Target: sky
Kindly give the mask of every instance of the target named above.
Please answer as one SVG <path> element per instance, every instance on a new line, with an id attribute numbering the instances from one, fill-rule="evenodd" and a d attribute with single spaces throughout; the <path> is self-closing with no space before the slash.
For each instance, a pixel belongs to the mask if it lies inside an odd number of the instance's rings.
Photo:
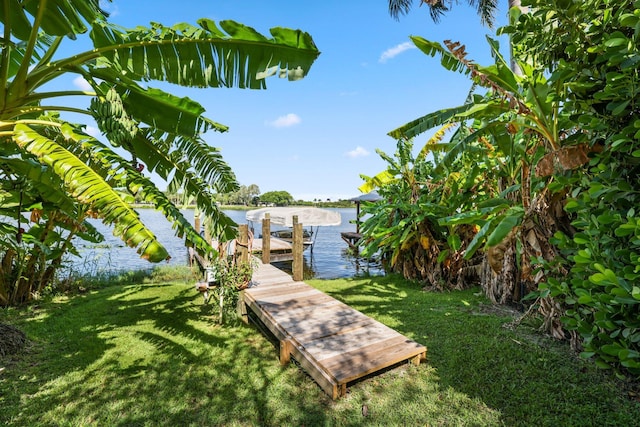
<path id="1" fill-rule="evenodd" d="M 438 59 L 425 55 L 411 43 L 409 36 L 414 35 L 440 42 L 449 39 L 466 45 L 469 58 L 485 66 L 492 62 L 486 37 L 495 31 L 482 25 L 475 10 L 462 0 L 437 24 L 432 21 L 426 7 L 416 0 L 410 13 L 397 20 L 389 16 L 387 0 L 338 0 L 312 1 L 226 0 L 219 1 L 187 0 L 180 2 L 160 0 L 115 1 L 102 4 L 111 13 L 109 21 L 127 28 L 157 22 L 167 25 L 207 18 L 217 21 L 231 19 L 254 28 L 264 35 L 269 35 L 269 28 L 278 26 L 304 30 L 311 35 L 321 53 L 304 80 L 292 82 L 274 76 L 266 80 L 267 90 L 228 88 L 193 89 L 153 82 L 147 84 L 198 101 L 206 109 L 205 116 L 230 128 L 226 133 L 209 132 L 203 135 L 208 144 L 220 148 L 224 159 L 231 166 L 241 185 L 257 184 L 262 193 L 270 191 L 287 191 L 297 200 L 334 200 L 351 198 L 361 194 L 357 188 L 364 182 L 360 175 L 373 176 L 387 168 L 375 149 L 391 154 L 395 152 L 395 141 L 386 133 L 425 114 L 464 103 L 471 85 L 467 77 L 444 69 Z M 506 23 L 506 0 L 496 16 L 496 27 Z M 421 147 L 434 132 L 428 132 L 415 138 L 415 147 Z M 82 87 L 81 78 L 71 82 Z M 167 185 L 159 182 L 162 189 Z"/>

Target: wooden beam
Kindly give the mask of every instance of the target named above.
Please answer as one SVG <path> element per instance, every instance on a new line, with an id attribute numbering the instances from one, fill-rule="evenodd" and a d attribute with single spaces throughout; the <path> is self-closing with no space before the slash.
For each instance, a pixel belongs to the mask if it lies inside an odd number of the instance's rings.
<path id="1" fill-rule="evenodd" d="M 271 262 L 270 253 L 270 247 L 271 249 L 270 240 L 270 214 L 266 213 L 264 218 L 262 221 L 262 264 L 268 264 Z"/>
<path id="2" fill-rule="evenodd" d="M 240 262 L 249 262 L 248 241 L 248 224 L 239 224 L 239 231 L 238 244 L 240 255 Z"/>
<path id="3" fill-rule="evenodd" d="M 303 235 L 302 224 L 298 223 L 298 217 L 293 215 L 293 258 L 292 265 L 293 281 L 303 281 Z"/>

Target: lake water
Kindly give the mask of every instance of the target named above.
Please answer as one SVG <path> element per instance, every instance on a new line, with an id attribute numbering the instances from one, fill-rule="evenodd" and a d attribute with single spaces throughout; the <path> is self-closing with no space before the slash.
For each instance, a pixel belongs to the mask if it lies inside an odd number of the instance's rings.
<path id="1" fill-rule="evenodd" d="M 330 209 L 340 212 L 342 220 L 341 225 L 321 227 L 317 230 L 315 244 L 312 253 L 309 249 L 304 252 L 305 279 L 312 278 L 329 279 L 351 277 L 364 274 L 378 275 L 383 273 L 378 264 L 353 256 L 348 250 L 348 245 L 341 239 L 340 232 L 355 231 L 355 224 L 351 223 L 356 218 L 356 209 L 342 208 L 340 209 Z M 134 249 L 125 246 L 122 241 L 114 237 L 109 229 L 98 221 L 91 222 L 105 237 L 105 241 L 98 245 L 82 242 L 77 243 L 81 258 L 72 257 L 70 261 L 75 271 L 94 273 L 151 269 L 156 265 L 141 259 Z M 161 213 L 151 209 L 140 209 L 139 213 L 141 218 L 156 235 L 169 252 L 172 258 L 166 263 L 172 265 L 187 265 L 187 251 L 182 240 L 175 236 L 170 224 Z M 246 224 L 245 211 L 239 210 L 225 210 L 224 212 L 239 224 Z M 193 210 L 183 210 L 183 216 L 193 223 Z M 260 234 L 261 225 L 254 223 L 256 237 Z M 284 269 L 290 268 L 290 263 L 278 263 L 277 266 Z M 272 230 L 279 229 L 275 225 Z"/>

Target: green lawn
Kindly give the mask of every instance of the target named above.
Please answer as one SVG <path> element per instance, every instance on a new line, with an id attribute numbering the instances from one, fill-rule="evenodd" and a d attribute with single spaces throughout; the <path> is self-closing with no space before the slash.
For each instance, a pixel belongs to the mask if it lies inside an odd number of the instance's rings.
<path id="1" fill-rule="evenodd" d="M 22 310 L 0 310 L 0 322 L 12 324 L 26 332 L 32 343 L 22 354 L 0 360 L 0 424 L 33 426 L 40 425 L 197 425 L 299 425 L 550 425 L 640 425 L 640 405 L 628 395 L 624 384 L 574 357 L 564 345 L 534 334 L 526 324 L 514 331 L 502 326 L 513 318 L 510 311 L 490 306 L 476 290 L 439 294 L 423 292 L 419 286 L 394 277 L 308 282 L 429 347 L 427 362 L 417 367 L 406 365 L 351 385 L 346 397 L 333 403 L 295 363 L 281 369 L 273 343 L 254 327 L 235 322 L 219 327 L 214 306 L 204 306 L 191 281 L 155 275 L 148 279 L 129 278 L 128 283 L 102 287 L 74 297 L 59 297 Z"/>

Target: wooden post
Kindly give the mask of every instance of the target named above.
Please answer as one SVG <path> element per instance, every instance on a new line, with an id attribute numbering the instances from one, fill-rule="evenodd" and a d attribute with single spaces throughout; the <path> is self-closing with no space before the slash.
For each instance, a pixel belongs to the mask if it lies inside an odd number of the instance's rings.
<path id="1" fill-rule="evenodd" d="M 249 261 L 248 244 L 248 224 L 239 224 L 239 232 L 238 243 L 240 255 L 239 261 L 243 263 Z"/>
<path id="2" fill-rule="evenodd" d="M 264 218 L 262 221 L 262 264 L 270 264 L 270 214 L 266 213 Z"/>
<path id="3" fill-rule="evenodd" d="M 246 304 L 244 299 L 244 295 L 245 291 L 243 290 L 239 292 L 239 294 L 237 308 L 237 314 L 245 324 L 249 324 L 248 314 Z"/>
<path id="4" fill-rule="evenodd" d="M 292 344 L 290 340 L 288 339 L 282 339 L 284 340 L 280 340 L 280 365 L 283 366 L 287 365 L 290 361 L 291 349 Z"/>
<path id="5" fill-rule="evenodd" d="M 302 224 L 298 223 L 298 217 L 293 215 L 293 249 L 292 247 L 293 255 L 292 267 L 293 273 L 293 281 L 303 281 L 303 233 Z"/>
<path id="6" fill-rule="evenodd" d="M 194 217 L 194 227 L 196 232 L 199 233 L 200 233 L 201 229 L 201 219 L 199 214 L 196 214 Z"/>

